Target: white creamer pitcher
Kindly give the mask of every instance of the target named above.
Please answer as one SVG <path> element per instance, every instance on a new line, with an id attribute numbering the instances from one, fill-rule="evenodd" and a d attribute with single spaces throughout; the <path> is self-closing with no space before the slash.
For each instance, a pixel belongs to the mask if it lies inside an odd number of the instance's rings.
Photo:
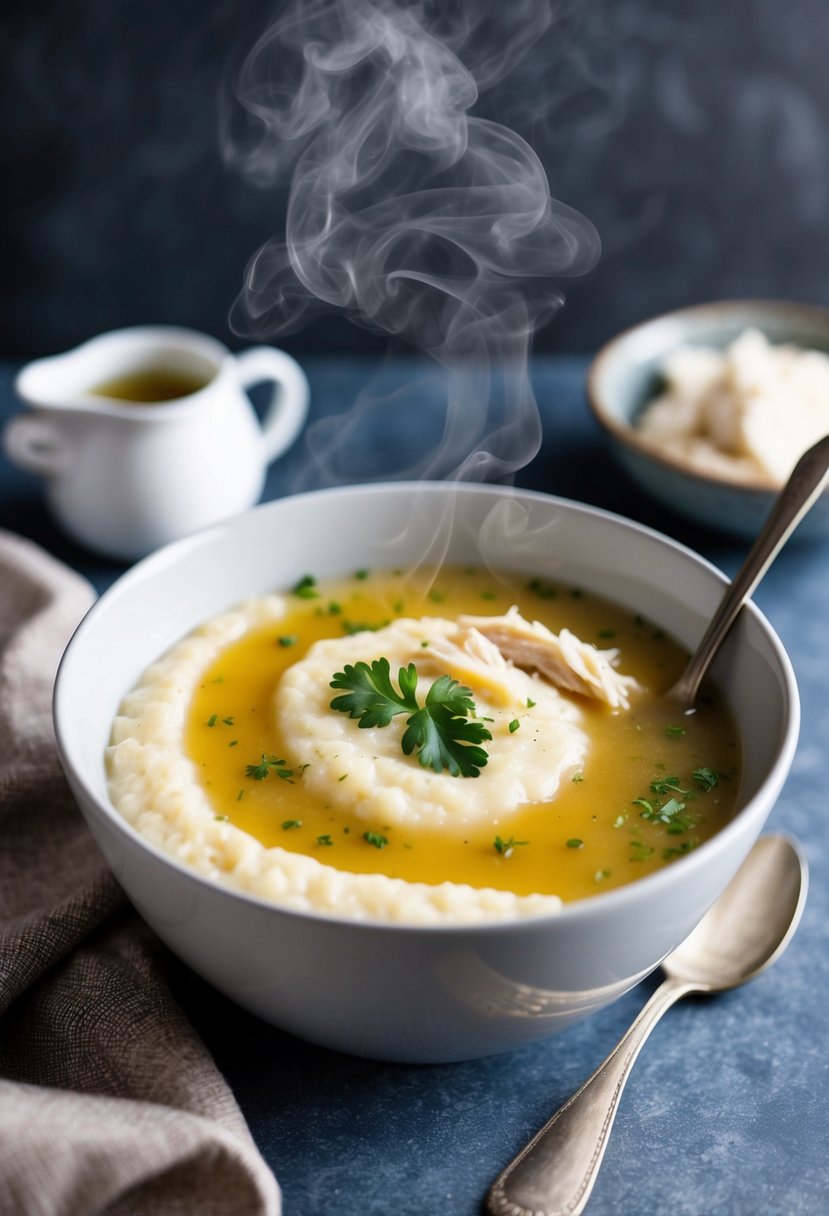
<path id="1" fill-rule="evenodd" d="M 304 373 L 290 355 L 270 347 L 255 347 L 235 356 L 220 342 L 196 331 L 172 327 L 136 327 L 101 335 L 64 354 L 31 362 L 19 372 L 15 388 L 30 409 L 12 418 L 3 434 L 5 452 L 14 464 L 44 477 L 49 504 L 67 531 L 80 542 L 112 557 L 133 560 L 168 542 L 255 504 L 262 493 L 267 466 L 294 442 L 306 418 L 310 391 Z M 128 400 L 108 393 L 114 385 L 152 375 L 189 387 L 164 400 Z M 274 385 L 261 425 L 245 389 L 265 380 Z"/>

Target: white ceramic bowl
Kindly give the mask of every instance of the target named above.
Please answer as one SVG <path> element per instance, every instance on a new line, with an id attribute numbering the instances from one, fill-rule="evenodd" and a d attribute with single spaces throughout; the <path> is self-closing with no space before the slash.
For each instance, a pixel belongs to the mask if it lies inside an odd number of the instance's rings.
<path id="1" fill-rule="evenodd" d="M 690 647 L 698 640 L 722 593 L 724 577 L 698 556 L 648 529 L 595 509 L 539 494 L 498 487 L 425 483 L 335 489 L 272 502 L 162 550 L 130 570 L 94 605 L 66 649 L 55 688 L 55 721 L 62 764 L 92 832 L 135 907 L 163 940 L 191 967 L 241 1005 L 281 1028 L 328 1047 L 375 1058 L 429 1062 L 456 1060 L 504 1051 L 549 1035 L 606 1004 L 641 979 L 688 933 L 742 862 L 773 806 L 794 757 L 800 709 L 793 672 L 780 642 L 760 612 L 749 604 L 718 659 L 715 674 L 728 696 L 745 740 L 745 772 L 737 817 L 718 835 L 672 866 L 628 886 L 568 905 L 556 916 L 470 927 L 381 925 L 289 911 L 214 884 L 148 844 L 113 810 L 107 795 L 103 756 L 119 701 L 149 663 L 201 620 L 250 595 L 287 587 L 308 571 L 322 577 L 425 560 L 470 563 L 484 558 L 495 566 L 570 581 L 650 616 Z"/>
<path id="2" fill-rule="evenodd" d="M 681 345 L 707 346 L 720 350 L 728 346 L 747 328 L 759 329 L 773 345 L 785 343 L 829 353 L 829 309 L 780 301 L 716 301 L 685 308 L 649 319 L 625 331 L 606 344 L 593 361 L 588 373 L 587 394 L 592 413 L 605 433 L 618 462 L 647 493 L 667 504 L 671 509 L 719 531 L 753 539 L 760 530 L 771 509 L 778 490 L 774 485 L 746 484 L 689 467 L 676 457 L 660 453 L 643 439 L 633 423 L 660 386 L 662 366 L 667 355 Z M 796 531 L 799 539 L 829 534 L 829 490 L 823 494 Z"/>

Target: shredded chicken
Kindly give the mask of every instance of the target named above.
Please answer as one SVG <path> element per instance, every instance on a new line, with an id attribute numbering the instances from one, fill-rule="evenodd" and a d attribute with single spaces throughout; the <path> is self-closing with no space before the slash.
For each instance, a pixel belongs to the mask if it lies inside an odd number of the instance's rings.
<path id="1" fill-rule="evenodd" d="M 614 668 L 618 660 L 618 649 L 599 650 L 564 628 L 557 635 L 539 622 L 526 620 L 514 605 L 506 614 L 498 617 L 461 616 L 458 624 L 471 634 L 478 633 L 495 646 L 503 660 L 508 660 L 523 670 L 538 672 L 542 677 L 561 689 L 600 700 L 615 709 L 629 709 L 629 692 L 638 686 L 635 678 L 619 674 Z"/>
<path id="2" fill-rule="evenodd" d="M 483 689 L 503 705 L 511 704 L 515 696 L 513 684 L 508 677 L 512 666 L 502 654 L 498 647 L 474 627 L 467 627 L 458 631 L 455 637 L 433 639 L 429 646 L 429 655 L 439 661 L 442 670 L 447 670 L 453 677 L 475 689 Z"/>

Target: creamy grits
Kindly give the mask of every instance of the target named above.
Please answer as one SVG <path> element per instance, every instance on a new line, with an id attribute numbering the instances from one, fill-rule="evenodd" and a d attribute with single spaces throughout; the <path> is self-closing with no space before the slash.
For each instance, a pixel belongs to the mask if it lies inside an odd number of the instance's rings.
<path id="1" fill-rule="evenodd" d="M 597 596 L 534 578 L 497 575 L 484 570 L 446 569 L 418 575 L 365 571 L 325 585 L 308 576 L 291 591 L 250 601 L 207 622 L 161 657 L 124 699 L 106 756 L 111 796 L 117 809 L 148 839 L 204 875 L 291 908 L 362 919 L 417 923 L 463 923 L 549 913 L 570 901 L 624 884 L 676 860 L 716 832 L 734 813 L 742 755 L 734 721 L 715 689 L 707 688 L 699 713 L 679 721 L 655 694 L 668 688 L 686 661 L 682 649 L 659 628 Z M 457 695 L 460 685 L 472 709 L 427 710 L 428 696 Z M 388 719 L 366 723 L 358 715 L 368 701 L 389 707 Z M 385 659 L 388 695 L 374 682 Z M 406 684 L 407 669 L 417 677 L 414 692 Z"/>

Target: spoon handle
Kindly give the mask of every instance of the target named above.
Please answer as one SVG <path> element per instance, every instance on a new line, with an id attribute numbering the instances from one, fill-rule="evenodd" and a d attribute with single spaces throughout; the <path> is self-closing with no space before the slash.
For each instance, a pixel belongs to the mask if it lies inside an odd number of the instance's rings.
<path id="1" fill-rule="evenodd" d="M 688 710 L 692 707 L 701 681 L 710 663 L 743 604 L 748 599 L 791 534 L 822 492 L 829 472 L 829 435 L 807 450 L 796 464 L 740 570 L 726 592 L 686 670 L 669 694 L 679 699 Z"/>
<path id="2" fill-rule="evenodd" d="M 679 999 L 700 986 L 668 977 L 655 991 L 618 1044 L 594 1073 L 557 1112 L 495 1180 L 487 1194 L 487 1211 L 493 1216 L 576 1216 L 584 1210 L 595 1183 L 608 1141 L 620 1098 L 634 1062 L 651 1031 L 666 1011 Z"/>

